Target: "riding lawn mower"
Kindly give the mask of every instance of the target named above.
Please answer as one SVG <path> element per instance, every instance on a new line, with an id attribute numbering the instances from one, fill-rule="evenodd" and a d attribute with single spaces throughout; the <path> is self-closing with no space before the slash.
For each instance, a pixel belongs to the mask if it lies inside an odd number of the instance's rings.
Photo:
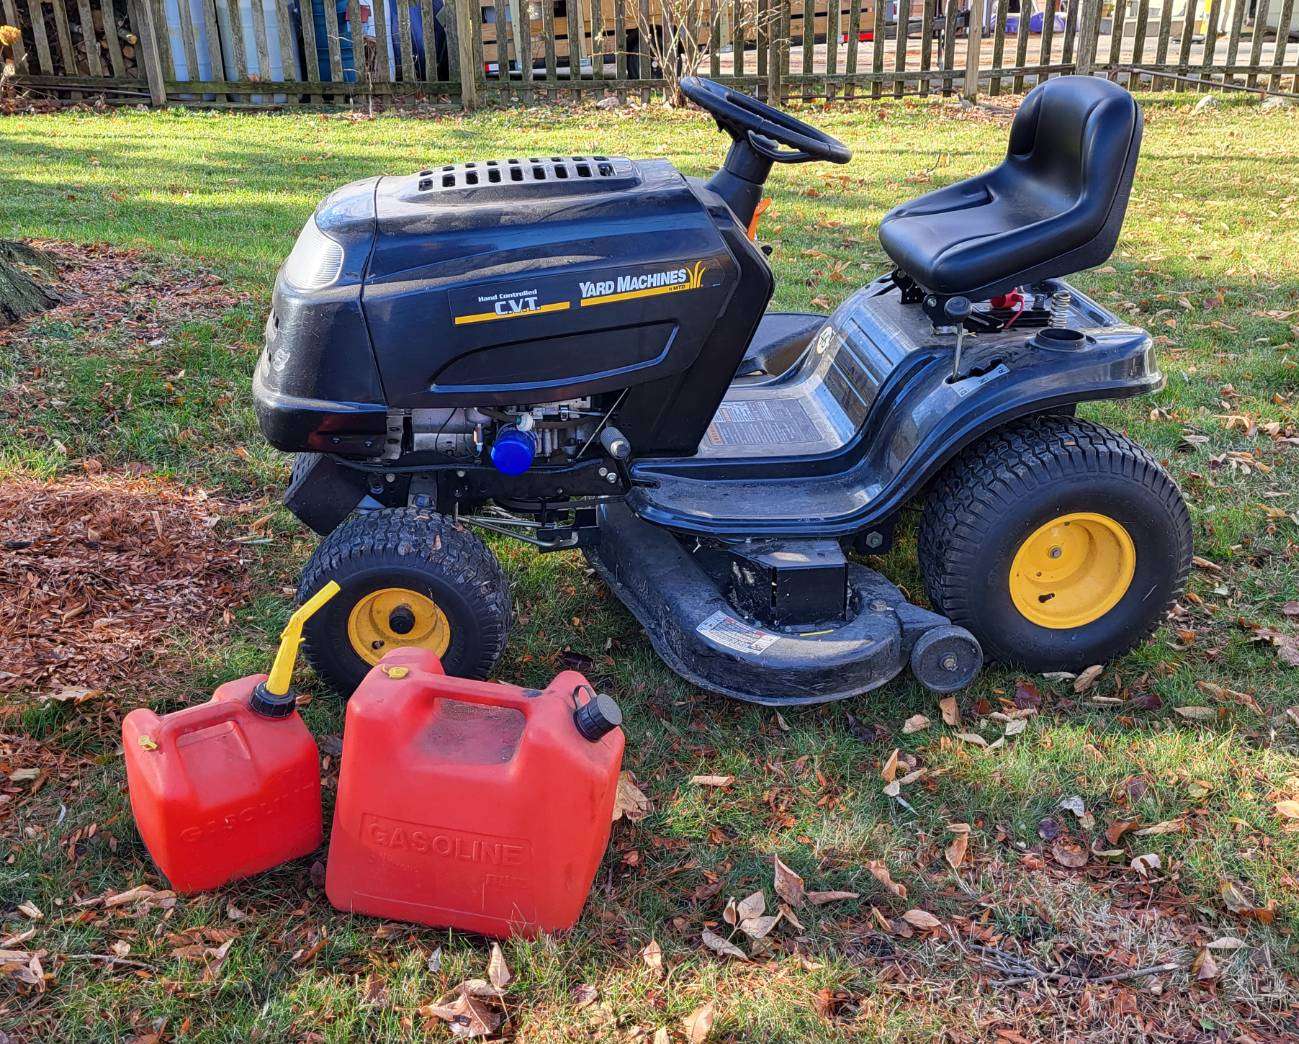
<path id="1" fill-rule="evenodd" d="M 894 269 L 852 293 L 831 315 L 768 312 L 774 275 L 754 227 L 764 183 L 774 164 L 848 163 L 851 152 L 833 137 L 759 100 L 703 78 L 683 80 L 682 90 L 731 140 L 723 166 L 707 180 L 684 176 L 666 161 L 603 156 L 537 156 L 433 166 L 408 176 L 374 177 L 339 188 L 318 207 L 279 273 L 253 389 L 262 432 L 276 448 L 297 454 L 286 505 L 323 539 L 301 578 L 304 600 L 332 579 L 342 590 L 307 624 L 307 654 L 322 677 L 346 695 L 391 648 L 431 648 L 450 674 L 485 678 L 505 648 L 511 615 L 508 581 L 479 532 L 504 533 L 547 551 L 579 548 L 673 670 L 706 690 L 765 704 L 812 703 L 862 695 L 909 669 L 922 685 L 943 694 L 969 685 L 987 657 L 1037 672 L 1078 670 L 1116 657 L 1149 636 L 1183 588 L 1191 560 L 1191 522 L 1177 485 L 1144 448 L 1075 412 L 1078 402 L 1150 394 L 1164 385 L 1150 338 L 1062 279 L 1108 259 L 1120 232 L 1138 154 L 1143 118 L 1130 93 L 1103 79 L 1064 76 L 1039 84 L 1019 107 L 1001 165 L 892 209 L 878 231 Z M 890 548 L 903 509 L 919 505 L 918 556 L 929 608 L 916 605 L 866 561 Z"/>

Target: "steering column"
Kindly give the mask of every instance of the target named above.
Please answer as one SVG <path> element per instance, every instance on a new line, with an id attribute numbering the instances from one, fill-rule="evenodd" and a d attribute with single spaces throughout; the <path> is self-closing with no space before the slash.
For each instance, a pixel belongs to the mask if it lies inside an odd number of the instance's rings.
<path id="1" fill-rule="evenodd" d="M 683 94 L 713 116 L 720 130 L 733 139 L 722 168 L 707 182 L 708 187 L 723 199 L 741 224 L 747 227 L 761 198 L 761 190 L 773 163 L 800 163 L 816 161 L 847 163 L 851 158 L 851 151 L 835 138 L 751 96 L 702 77 L 687 77 L 680 82 Z"/>

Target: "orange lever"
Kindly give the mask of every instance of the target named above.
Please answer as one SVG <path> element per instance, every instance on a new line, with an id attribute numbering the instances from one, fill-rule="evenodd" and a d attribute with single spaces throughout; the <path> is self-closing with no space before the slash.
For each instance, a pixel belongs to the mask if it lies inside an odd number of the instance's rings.
<path id="1" fill-rule="evenodd" d="M 761 217 L 770 207 L 772 200 L 769 198 L 765 198 L 760 201 L 755 209 L 747 230 L 748 237 L 751 241 L 755 240 L 757 230 Z"/>

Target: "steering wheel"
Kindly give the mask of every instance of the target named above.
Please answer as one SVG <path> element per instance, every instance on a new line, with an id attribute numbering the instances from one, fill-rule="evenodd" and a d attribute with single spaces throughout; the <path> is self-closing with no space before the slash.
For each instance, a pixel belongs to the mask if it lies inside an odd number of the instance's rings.
<path id="1" fill-rule="evenodd" d="M 691 76 L 680 80 L 680 89 L 686 97 L 713 116 L 719 127 L 737 141 L 745 140 L 756 153 L 773 162 L 792 163 L 827 161 L 842 164 L 850 161 L 852 153 L 845 145 L 833 137 L 747 94 L 736 91 L 709 79 Z M 784 151 L 779 146 L 784 146 L 793 151 Z"/>

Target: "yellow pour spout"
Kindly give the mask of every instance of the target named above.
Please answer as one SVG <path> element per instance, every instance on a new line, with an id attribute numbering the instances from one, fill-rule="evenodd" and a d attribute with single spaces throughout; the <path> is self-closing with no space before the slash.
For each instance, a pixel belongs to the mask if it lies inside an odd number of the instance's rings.
<path id="1" fill-rule="evenodd" d="M 341 590 L 336 581 L 330 581 L 293 613 L 282 632 L 279 646 L 268 678 L 265 684 L 266 691 L 272 695 L 283 696 L 289 692 L 291 680 L 302 638 L 302 630 L 308 619 Z"/>

